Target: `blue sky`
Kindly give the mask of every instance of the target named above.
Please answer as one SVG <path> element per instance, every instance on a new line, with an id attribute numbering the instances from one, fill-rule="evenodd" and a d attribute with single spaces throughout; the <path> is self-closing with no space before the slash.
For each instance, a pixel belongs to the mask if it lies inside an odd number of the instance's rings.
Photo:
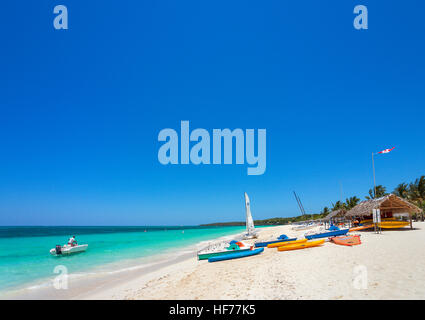
<path id="1" fill-rule="evenodd" d="M 344 198 L 355 195 L 363 199 L 372 185 L 371 153 L 396 146 L 392 153 L 375 157 L 377 183 L 391 190 L 400 182 L 409 182 L 425 173 L 425 80 L 424 1 L 302 1 L 88 1 L 13 1 L 2 3 L 0 13 L 0 225 L 178 225 L 244 220 L 243 192 L 250 194 L 254 219 L 299 215 L 299 209 L 291 191 L 298 192 L 307 212 L 316 212 L 340 198 L 341 184 Z M 263 176 L 248 176 L 242 165 L 162 166 L 157 159 L 159 131 L 164 128 L 179 128 L 180 120 L 189 120 L 192 128 L 267 129 L 267 170 Z M 353 7 L 358 4 L 368 5 L 369 30 L 353 29 Z M 69 30 L 53 29 L 53 6 L 65 4 L 69 12 Z"/>

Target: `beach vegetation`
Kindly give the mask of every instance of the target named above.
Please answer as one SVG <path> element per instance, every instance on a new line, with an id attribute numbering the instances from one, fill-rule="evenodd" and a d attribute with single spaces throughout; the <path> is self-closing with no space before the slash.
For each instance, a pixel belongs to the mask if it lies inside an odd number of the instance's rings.
<path id="1" fill-rule="evenodd" d="M 368 196 L 364 197 L 368 200 L 382 197 L 389 194 L 386 191 L 386 187 L 385 187 L 381 185 L 377 185 L 375 188 L 371 189 L 369 189 Z M 374 193 L 376 192 L 376 194 Z M 375 189 L 375 192 L 374 191 Z"/>
<path id="2" fill-rule="evenodd" d="M 349 210 L 355 207 L 360 201 L 360 199 L 358 197 L 354 196 L 346 199 L 345 207 L 348 211 Z"/>
<path id="3" fill-rule="evenodd" d="M 322 210 L 321 213 L 321 214 L 325 216 L 329 214 L 330 212 L 329 208 L 325 206 Z"/>
<path id="4" fill-rule="evenodd" d="M 361 199 L 356 196 L 346 198 L 345 203 L 339 200 L 334 203 L 331 203 L 330 207 L 326 206 L 317 214 L 308 214 L 291 217 L 278 217 L 261 220 L 254 220 L 254 224 L 258 226 L 277 225 L 282 225 L 312 220 L 319 220 L 324 218 L 332 211 L 343 209 L 347 211 L 353 208 L 360 203 Z M 400 183 L 393 191 L 394 194 L 411 202 L 420 208 L 425 211 L 425 175 L 422 175 L 421 177 L 410 183 Z M 215 223 L 204 225 L 205 226 L 242 226 L 246 223 L 241 221 L 242 222 L 231 222 Z M 386 186 L 378 185 L 376 187 L 376 198 L 388 195 Z M 373 199 L 373 189 L 370 189 L 365 199 Z M 412 217 L 416 219 L 419 218 L 415 214 Z M 422 212 L 421 216 L 423 220 L 424 213 Z"/>
<path id="5" fill-rule="evenodd" d="M 413 203 L 423 210 L 425 210 L 425 175 L 421 176 L 414 181 L 410 183 L 401 183 L 394 189 L 393 193 L 398 196 L 407 200 Z M 415 214 L 413 218 L 417 218 Z M 422 220 L 423 218 L 423 211 L 422 213 Z"/>

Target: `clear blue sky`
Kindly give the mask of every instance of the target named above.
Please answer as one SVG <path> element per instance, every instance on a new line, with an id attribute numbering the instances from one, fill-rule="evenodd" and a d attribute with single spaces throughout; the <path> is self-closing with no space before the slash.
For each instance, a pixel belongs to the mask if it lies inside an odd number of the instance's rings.
<path id="1" fill-rule="evenodd" d="M 254 219 L 299 215 L 292 191 L 297 191 L 307 212 L 316 212 L 340 198 L 340 183 L 344 197 L 355 195 L 363 199 L 372 185 L 371 153 L 395 146 L 393 153 L 376 157 L 376 181 L 391 190 L 400 182 L 408 182 L 425 173 L 425 44 L 424 1 L 414 1 L 102 1 L 63 0 L 57 1 L 7 1 L 0 5 L 0 225 L 180 225 L 244 219 L 243 192 L 250 194 Z M 267 170 L 263 176 L 247 176 L 246 166 L 163 166 L 157 161 L 158 131 L 169 127 L 178 129 L 181 120 L 189 120 L 192 128 L 265 128 L 267 132 Z M 369 8 L 369 29 L 360 31 L 353 29 L 353 7 L 363 3 Z M 69 30 L 53 29 L 53 6 L 66 4 L 69 11 Z"/>

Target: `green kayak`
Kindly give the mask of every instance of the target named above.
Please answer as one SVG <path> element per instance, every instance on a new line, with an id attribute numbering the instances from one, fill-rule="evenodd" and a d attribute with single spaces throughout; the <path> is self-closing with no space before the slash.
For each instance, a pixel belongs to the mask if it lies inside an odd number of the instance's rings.
<path id="1" fill-rule="evenodd" d="M 212 257 L 220 256 L 224 255 L 231 254 L 239 252 L 249 251 L 250 250 L 249 246 L 248 248 L 232 250 L 221 251 L 217 252 L 203 253 L 198 253 L 198 260 L 206 260 Z"/>

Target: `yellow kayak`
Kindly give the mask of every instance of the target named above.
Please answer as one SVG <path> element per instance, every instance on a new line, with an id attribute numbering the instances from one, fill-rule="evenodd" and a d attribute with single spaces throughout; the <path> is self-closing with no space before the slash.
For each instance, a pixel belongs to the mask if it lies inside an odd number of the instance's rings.
<path id="1" fill-rule="evenodd" d="M 384 221 L 382 222 L 377 224 L 382 228 L 387 229 L 391 229 L 402 228 L 407 226 L 411 223 L 408 221 Z"/>
<path id="2" fill-rule="evenodd" d="M 367 219 L 365 220 L 361 220 L 360 223 L 365 224 L 373 223 L 373 220 L 371 219 Z M 381 220 L 382 222 L 387 221 L 393 221 L 397 220 L 393 217 L 391 218 L 382 218 Z"/>
<path id="3" fill-rule="evenodd" d="M 284 246 L 294 244 L 302 243 L 307 242 L 307 239 L 298 239 L 300 240 L 296 240 L 284 242 L 272 243 L 267 245 L 268 248 L 272 248 Z"/>
<path id="4" fill-rule="evenodd" d="M 321 240 L 312 241 L 301 243 L 290 245 L 286 246 L 278 247 L 278 251 L 286 251 L 293 250 L 302 249 L 306 248 L 319 246 L 325 242 L 325 239 L 321 239 Z"/>
<path id="5" fill-rule="evenodd" d="M 383 219 L 378 225 L 379 226 L 382 228 L 387 229 L 393 229 L 402 228 L 408 226 L 410 223 L 410 221 L 407 221 L 395 220 L 395 218 L 385 218 L 387 219 Z M 357 231 L 360 229 L 354 230 L 350 229 L 350 231 Z M 373 227 L 373 224 L 371 224 L 370 227 Z M 369 222 L 371 222 L 371 220 L 366 220 Z"/>

